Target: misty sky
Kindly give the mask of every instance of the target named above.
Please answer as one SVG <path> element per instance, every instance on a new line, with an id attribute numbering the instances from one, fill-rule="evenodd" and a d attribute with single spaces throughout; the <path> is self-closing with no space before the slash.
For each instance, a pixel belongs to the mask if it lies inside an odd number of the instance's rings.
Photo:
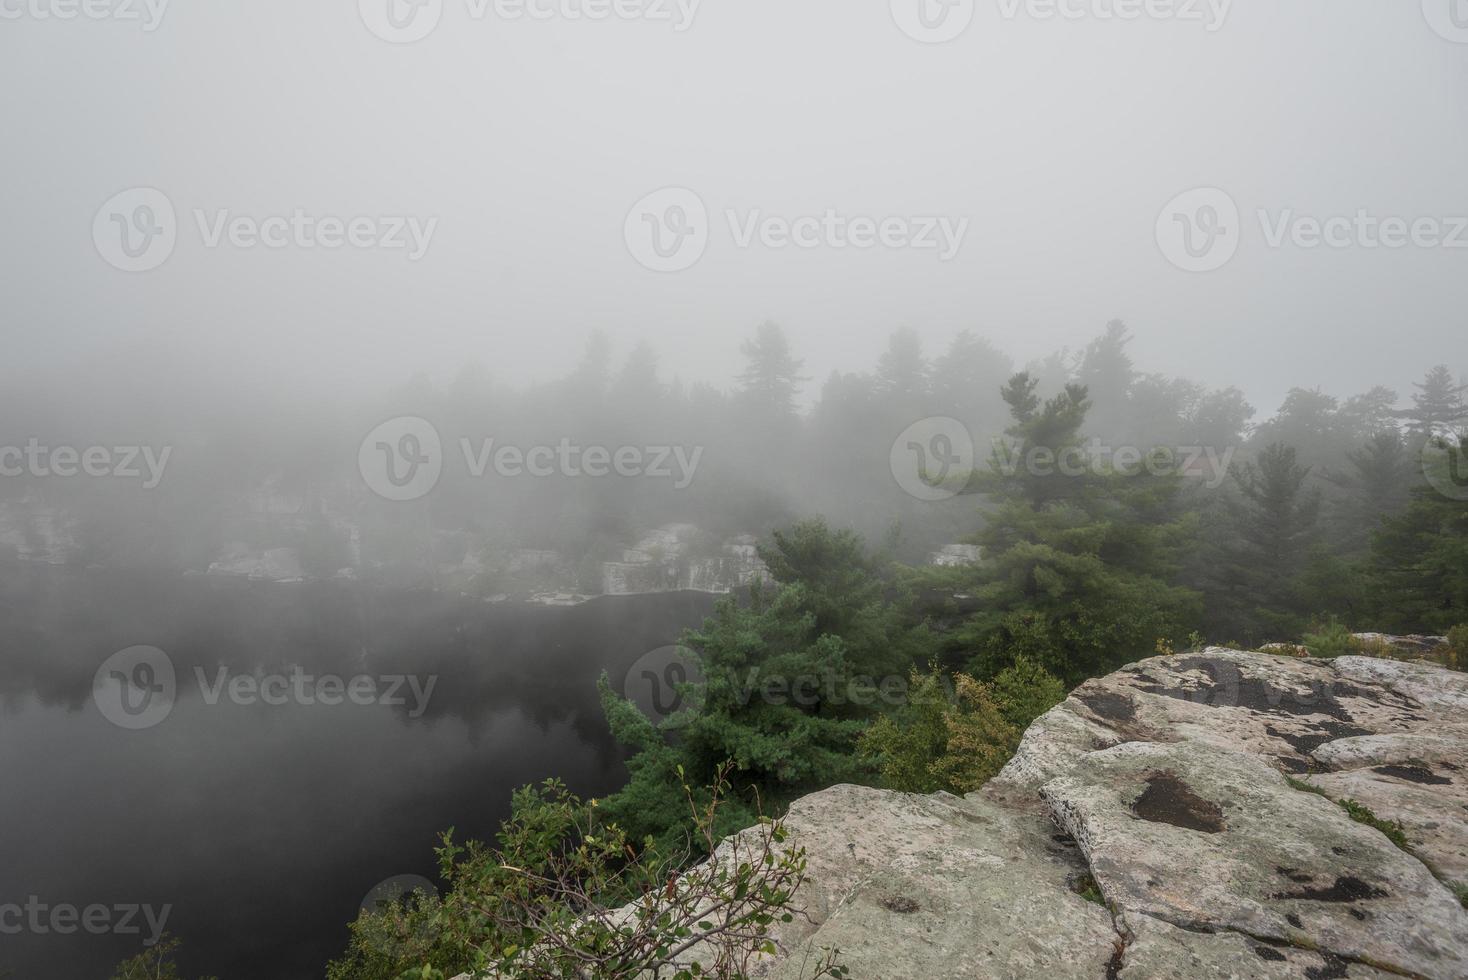
<path id="1" fill-rule="evenodd" d="M 784 324 L 816 385 L 832 370 L 869 370 L 894 327 L 915 326 L 935 354 L 959 328 L 976 329 L 1022 360 L 1088 341 L 1114 316 L 1133 327 L 1138 368 L 1242 387 L 1266 417 L 1291 385 L 1320 386 L 1342 397 L 1382 382 L 1403 392 L 1434 362 L 1468 373 L 1468 248 L 1270 248 L 1254 212 L 1442 219 L 1468 215 L 1468 46 L 1435 32 L 1429 13 L 1459 0 L 1237 0 L 1215 31 L 1202 21 L 1097 19 L 1112 0 L 1076 0 L 1079 21 L 1003 15 L 1009 0 L 980 0 L 970 27 L 948 44 L 920 44 L 900 30 L 887 0 L 702 0 L 687 31 L 669 22 L 474 19 L 469 0 L 446 0 L 439 28 L 416 44 L 389 44 L 370 31 L 354 0 L 173 1 L 153 32 L 134 21 L 37 19 L 33 10 L 67 0 L 0 0 L 0 275 L 5 356 L 0 374 L 64 387 L 99 371 L 164 385 L 185 379 L 222 394 L 232 385 L 376 387 L 422 368 L 444 378 L 471 356 L 511 383 L 564 374 L 592 329 L 656 345 L 667 373 L 727 385 L 738 368 L 738 342 L 767 317 Z M 957 257 L 945 262 L 932 250 L 737 247 L 724 212 L 795 218 L 831 209 L 848 216 L 946 216 L 971 223 Z M 412 216 L 439 221 L 425 256 L 412 262 L 403 250 L 206 247 L 194 211 L 265 217 L 299 209 L 313 216 Z M 624 243 L 624 220 L 642 197 L 670 185 L 695 190 L 710 209 L 710 242 L 700 262 L 682 273 L 649 272 Z M 109 197 L 134 186 L 161 189 L 178 210 L 178 246 L 159 269 L 127 274 L 104 262 L 92 240 L 93 217 Z M 1222 187 L 1244 213 L 1237 256 L 1217 272 L 1189 273 L 1170 263 L 1154 236 L 1160 211 L 1181 191 Z"/>

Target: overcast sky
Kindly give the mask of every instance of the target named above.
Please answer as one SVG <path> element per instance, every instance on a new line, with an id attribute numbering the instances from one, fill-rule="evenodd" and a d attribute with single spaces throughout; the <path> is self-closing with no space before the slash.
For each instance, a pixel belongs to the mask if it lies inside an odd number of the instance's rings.
<path id="1" fill-rule="evenodd" d="M 174 0 L 155 25 L 144 0 L 86 0 L 109 18 L 60 20 L 69 0 L 0 0 L 0 280 L 3 284 L 4 373 L 66 381 L 97 369 L 156 378 L 265 379 L 282 391 L 311 380 L 370 388 L 422 368 L 442 377 L 473 356 L 509 382 L 563 374 L 592 329 L 656 345 L 667 373 L 727 385 L 738 367 L 738 342 L 767 317 L 784 324 L 812 376 L 870 368 L 894 327 L 915 326 L 935 352 L 961 327 L 979 330 L 1021 360 L 1085 342 L 1116 316 L 1133 326 L 1139 368 L 1241 386 L 1267 415 L 1290 385 L 1319 386 L 1343 396 L 1383 382 L 1403 391 L 1434 362 L 1468 373 L 1468 230 L 1457 228 L 1458 248 L 1431 245 L 1432 225 L 1401 248 L 1372 248 L 1353 218 L 1440 219 L 1443 240 L 1468 212 L 1468 4 L 1463 0 L 1239 0 L 1225 11 L 1199 0 L 1150 0 L 1165 17 L 1104 18 L 1118 0 L 1068 0 L 1074 18 L 1045 18 L 1042 0 L 992 0 L 928 10 L 939 44 L 910 0 L 717 0 L 647 18 L 569 19 L 579 0 L 535 0 L 551 17 L 519 19 L 467 0 L 416 9 L 406 0 Z M 432 231 L 421 257 L 411 248 L 246 247 L 208 241 L 220 218 L 290 216 L 298 209 L 313 220 L 371 217 L 374 242 L 405 217 Z M 966 230 L 958 248 L 840 247 L 821 230 L 811 248 L 738 243 L 750 219 L 822 216 L 830 209 L 843 220 L 901 218 L 914 235 L 932 218 Z M 134 195 L 107 213 L 103 203 L 133 188 L 157 188 L 175 211 L 173 251 L 149 271 L 121 271 L 112 214 L 146 222 Z M 665 234 L 691 226 L 698 260 L 682 271 L 654 271 L 636 242 L 640 200 L 669 186 L 693 191 L 708 216 L 658 211 Z M 1220 188 L 1241 212 L 1218 214 L 1223 243 L 1188 272 L 1168 203 L 1195 187 Z M 1269 243 L 1258 210 L 1272 227 L 1293 217 L 1352 217 L 1346 247 L 1318 247 Z M 1184 198 L 1203 244 L 1217 196 Z M 412 44 L 385 17 L 389 1 L 410 33 L 437 26 Z"/>

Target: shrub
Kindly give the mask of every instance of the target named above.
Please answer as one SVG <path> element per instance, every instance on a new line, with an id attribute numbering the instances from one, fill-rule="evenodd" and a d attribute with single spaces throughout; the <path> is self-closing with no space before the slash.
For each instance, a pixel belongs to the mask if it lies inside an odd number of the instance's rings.
<path id="1" fill-rule="evenodd" d="M 556 780 L 517 792 L 513 815 L 502 827 L 497 846 L 454 844 L 452 830 L 444 834 L 438 853 L 441 873 L 452 887 L 442 901 L 421 894 L 397 906 L 362 914 L 353 925 L 347 956 L 328 967 L 328 980 L 441 980 L 461 972 L 513 980 L 628 980 L 648 976 L 681 980 L 699 975 L 744 980 L 752 961 L 773 950 L 772 925 L 792 920 L 791 901 L 805 877 L 805 852 L 788 844 L 783 823 L 768 819 L 720 844 L 714 830 L 728 785 L 726 767 L 700 804 L 685 784 L 685 800 L 711 859 L 688 867 L 689 853 L 670 855 L 634 845 L 616 825 L 603 822 L 595 800 L 581 801 Z M 828 950 L 804 977 L 844 977 L 846 973 Z"/>
<path id="2" fill-rule="evenodd" d="M 181 940 L 164 934 L 158 943 L 119 965 L 114 972 L 111 980 L 180 980 L 180 972 L 173 958 L 182 945 Z M 0 976 L 6 975 L 0 970 Z"/>
<path id="3" fill-rule="evenodd" d="M 987 685 L 962 672 L 950 678 L 936 667 L 912 674 L 909 702 L 901 711 L 878 720 L 863 736 L 859 750 L 864 761 L 878 770 L 885 786 L 904 792 L 945 791 L 960 794 L 976 790 L 1000 771 L 1013 754 L 1027 725 L 1065 697 L 1063 684 L 1033 661 L 1021 657 Z"/>

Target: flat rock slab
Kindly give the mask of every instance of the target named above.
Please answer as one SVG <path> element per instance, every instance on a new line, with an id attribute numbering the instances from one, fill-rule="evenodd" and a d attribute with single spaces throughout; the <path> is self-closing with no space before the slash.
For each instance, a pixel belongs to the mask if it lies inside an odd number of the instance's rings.
<path id="1" fill-rule="evenodd" d="M 1452 978 L 1468 976 L 1468 913 L 1422 863 L 1394 846 L 1380 832 L 1351 820 L 1340 807 L 1317 795 L 1293 789 L 1279 772 L 1257 756 L 1219 751 L 1205 743 L 1127 743 L 1085 755 L 1070 774 L 1049 782 L 1039 791 L 1057 820 L 1078 842 L 1106 899 L 1129 921 L 1146 915 L 1184 929 L 1223 932 L 1327 952 L 1343 960 L 1418 976 Z"/>
<path id="2" fill-rule="evenodd" d="M 822 948 L 837 948 L 852 977 L 891 980 L 963 980 L 1032 977 L 1101 979 L 1118 950 L 1118 939 L 1108 910 L 1079 896 L 1071 886 L 1087 873 L 1081 854 L 1037 806 L 1014 808 L 977 797 L 915 796 L 852 786 L 839 786 L 797 801 L 786 819 L 791 843 L 806 848 L 809 876 L 799 895 L 805 913 L 778 935 L 784 961 L 761 975 L 796 980 L 809 952 L 812 961 Z"/>

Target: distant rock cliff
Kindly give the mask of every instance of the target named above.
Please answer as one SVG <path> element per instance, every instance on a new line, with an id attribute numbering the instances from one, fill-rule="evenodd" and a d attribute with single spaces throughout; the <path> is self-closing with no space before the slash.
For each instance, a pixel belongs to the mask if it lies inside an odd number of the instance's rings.
<path id="1" fill-rule="evenodd" d="M 1217 649 L 1151 659 L 1086 684 L 1032 726 L 1014 760 L 985 790 L 966 796 L 918 796 L 842 785 L 797 801 L 787 817 L 792 841 L 808 850 L 809 877 L 795 901 L 804 912 L 778 934 L 779 956 L 761 963 L 759 976 L 794 980 L 808 950 L 837 946 L 853 977 L 887 980 L 1253 978 L 1260 980 L 1468 976 L 1468 914 L 1460 900 L 1468 874 L 1468 676 L 1426 664 L 1352 657 L 1323 661 Z M 1399 822 L 1403 847 L 1377 828 Z"/>

